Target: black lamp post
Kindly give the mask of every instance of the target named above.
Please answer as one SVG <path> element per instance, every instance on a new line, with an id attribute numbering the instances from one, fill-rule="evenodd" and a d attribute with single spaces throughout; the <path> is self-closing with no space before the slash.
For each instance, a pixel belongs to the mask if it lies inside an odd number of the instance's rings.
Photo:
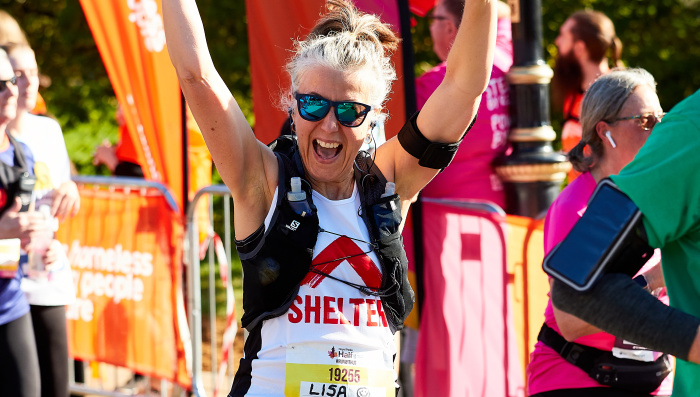
<path id="1" fill-rule="evenodd" d="M 513 148 L 511 154 L 497 159 L 494 165 L 498 174 L 504 182 L 504 188 L 506 192 L 506 212 L 513 214 L 531 217 L 536 217 L 548 208 L 559 192 L 560 186 L 571 166 L 563 154 L 554 152 L 551 143 L 557 138 L 550 122 L 550 109 L 549 83 L 553 75 L 552 70 L 543 60 L 541 0 L 508 0 L 512 13 L 514 63 L 507 76 L 510 86 L 510 97 L 511 127 L 509 138 Z"/>

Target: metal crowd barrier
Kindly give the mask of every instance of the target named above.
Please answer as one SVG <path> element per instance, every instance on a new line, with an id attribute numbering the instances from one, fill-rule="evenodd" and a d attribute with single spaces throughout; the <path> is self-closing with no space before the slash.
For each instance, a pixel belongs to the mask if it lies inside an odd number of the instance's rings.
<path id="1" fill-rule="evenodd" d="M 173 396 L 183 396 L 187 393 L 179 387 L 165 380 L 151 378 L 147 376 L 142 377 L 137 380 L 136 373 L 130 369 L 101 363 L 76 361 L 76 365 L 86 373 L 82 383 L 75 381 L 76 372 L 73 363 L 68 363 L 70 375 L 70 391 L 72 395 L 95 395 L 113 397 L 136 396 L 153 396 L 152 385 L 160 384 L 160 397 Z M 179 212 L 178 206 L 166 187 L 159 183 L 138 178 L 87 176 L 77 176 L 72 178 L 75 183 L 82 187 L 89 186 L 95 189 L 110 189 L 138 190 L 145 194 L 152 194 L 156 192 L 164 197 L 170 208 L 175 212 Z M 96 379 L 91 377 L 88 373 L 97 371 L 106 375 Z"/>
<path id="2" fill-rule="evenodd" d="M 499 206 L 487 200 L 463 199 L 452 199 L 430 198 L 421 197 L 421 201 L 425 202 L 449 205 L 459 208 L 476 211 L 481 211 L 492 214 L 504 216 L 506 215 L 505 211 Z"/>
<path id="3" fill-rule="evenodd" d="M 192 342 L 192 392 L 194 396 L 199 397 L 213 396 L 217 384 L 222 384 L 223 390 L 219 389 L 217 395 L 227 395 L 234 374 L 233 351 L 231 351 L 225 381 L 219 380 L 219 364 L 218 359 L 220 342 L 217 333 L 216 299 L 215 292 L 216 270 L 214 242 L 210 238 L 208 248 L 208 259 L 204 265 L 208 267 L 208 286 L 207 291 L 202 290 L 199 251 L 199 223 L 196 218 L 199 204 L 202 199 L 209 198 L 209 219 L 212 223 L 214 219 L 214 197 L 222 197 L 221 209 L 217 209 L 217 214 L 222 214 L 223 220 L 223 234 L 221 238 L 229 265 L 231 264 L 232 254 L 231 240 L 232 242 L 231 220 L 232 200 L 230 190 L 224 185 L 211 185 L 198 191 L 189 206 L 186 216 L 187 221 L 185 262 L 187 265 L 186 274 L 188 321 Z M 203 340 L 203 328 L 202 296 L 209 296 L 209 331 L 210 337 L 208 341 Z M 210 371 L 204 372 L 203 367 L 203 343 L 208 343 L 211 353 Z M 240 317 L 240 313 L 236 313 L 238 318 Z M 208 225 L 213 228 L 213 224 Z"/>

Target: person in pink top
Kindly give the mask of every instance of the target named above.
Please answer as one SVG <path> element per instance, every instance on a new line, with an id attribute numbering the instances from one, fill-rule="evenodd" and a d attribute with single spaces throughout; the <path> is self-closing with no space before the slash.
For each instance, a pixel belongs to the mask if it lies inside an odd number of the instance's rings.
<path id="1" fill-rule="evenodd" d="M 507 150 L 507 135 L 510 127 L 509 104 L 509 86 L 505 76 L 513 62 L 510 8 L 505 2 L 497 1 L 497 27 L 494 60 L 488 85 L 481 97 L 475 121 L 450 165 L 440 173 L 422 190 L 421 195 L 426 198 L 471 199 L 488 201 L 504 208 L 505 196 L 501 181 L 492 169 L 491 162 Z M 425 338 L 431 332 L 442 332 L 451 327 L 449 323 L 443 323 L 429 331 L 423 328 L 424 336 L 420 338 L 418 330 L 409 326 L 403 330 L 401 360 L 403 365 L 409 364 L 400 372 L 403 382 L 402 387 L 410 394 L 418 396 L 428 395 L 461 396 L 469 393 L 472 381 L 477 375 L 465 376 L 463 372 L 472 356 L 466 347 L 460 351 L 449 348 L 450 344 L 434 344 Z M 465 6 L 465 0 L 438 0 L 428 17 L 431 21 L 430 30 L 434 51 L 442 62 L 416 79 L 416 109 L 421 110 L 430 96 L 444 80 L 447 72 L 447 59 L 462 21 L 462 11 Z M 450 318 L 451 310 L 463 310 L 460 315 L 467 316 L 470 312 L 465 306 L 449 306 L 454 302 L 466 299 L 464 295 L 456 299 L 450 299 L 452 288 L 464 281 L 457 276 L 443 281 L 432 281 L 424 275 L 420 275 L 426 291 L 445 304 L 435 304 L 421 313 L 421 322 L 430 317 L 429 311 L 438 317 Z M 415 368 L 415 390 L 410 390 L 412 371 L 409 366 L 420 359 L 421 354 L 432 349 L 445 350 L 444 355 L 448 361 L 445 365 L 449 370 L 442 371 L 422 362 Z M 403 235 L 409 261 L 409 269 L 414 270 L 412 218 L 408 219 Z M 441 390 L 434 390 L 436 378 L 440 378 Z M 436 252 L 425 251 L 425 256 L 437 256 Z M 422 323 L 421 327 L 430 327 Z"/>
<path id="2" fill-rule="evenodd" d="M 583 132 L 581 141 L 569 153 L 571 164 L 582 174 L 566 187 L 551 206 L 546 216 L 544 236 L 545 253 L 549 252 L 563 239 L 586 210 L 588 200 L 599 181 L 611 175 L 616 174 L 633 159 L 651 133 L 654 126 L 663 116 L 657 95 L 653 76 L 643 69 L 615 70 L 596 80 L 583 99 L 581 118 Z M 666 396 L 672 393 L 672 375 L 657 380 L 662 383 L 654 390 L 628 390 L 602 385 L 588 373 L 592 370 L 568 352 L 574 351 L 579 347 L 591 347 L 612 353 L 617 357 L 635 357 L 635 361 L 656 360 L 661 354 L 642 349 L 638 346 L 623 346 L 623 341 L 598 329 L 578 318 L 557 309 L 550 301 L 545 312 L 545 321 L 527 369 L 529 395 L 545 397 L 568 396 Z M 661 272 L 660 257 L 657 252 L 647 263 L 636 279 L 667 304 L 663 276 Z M 639 385 L 646 381 L 653 385 L 654 379 L 640 379 Z M 565 352 L 563 357 L 557 350 Z"/>
<path id="3" fill-rule="evenodd" d="M 505 77 L 513 62 L 510 8 L 504 2 L 498 2 L 498 19 L 496 49 L 494 56 L 494 62 L 488 87 L 482 96 L 475 123 L 449 167 L 435 177 L 422 191 L 423 197 L 444 198 L 462 198 L 488 200 L 501 207 L 505 207 L 505 197 L 501 181 L 493 171 L 491 164 L 494 159 L 504 153 L 507 148 L 507 135 L 510 127 L 509 104 L 509 87 Z M 460 24 L 461 10 L 464 6 L 464 0 L 439 0 L 431 15 L 432 21 L 430 28 L 434 51 L 443 62 L 426 72 L 416 80 L 416 89 L 417 109 L 421 109 L 428 98 L 444 79 L 446 71 L 446 59 Z"/>

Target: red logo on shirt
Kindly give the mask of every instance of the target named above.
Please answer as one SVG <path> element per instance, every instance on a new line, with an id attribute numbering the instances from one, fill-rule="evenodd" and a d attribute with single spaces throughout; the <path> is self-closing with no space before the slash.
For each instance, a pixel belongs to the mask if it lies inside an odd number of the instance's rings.
<path id="1" fill-rule="evenodd" d="M 299 295 L 295 299 L 289 309 L 288 318 L 291 323 L 338 324 L 372 327 L 388 327 L 382 304 L 380 299 L 362 298 L 349 298 L 329 296 Z M 300 284 L 315 288 L 344 261 L 348 262 L 367 286 L 374 290 L 380 288 L 382 279 L 380 271 L 368 255 L 350 238 L 344 236 L 337 239 L 315 257 L 312 264 L 321 274 L 309 272 Z M 331 358 L 339 354 L 338 350 L 331 349 L 328 353 Z"/>
<path id="2" fill-rule="evenodd" d="M 382 279 L 380 271 L 368 255 L 361 250 L 354 241 L 345 236 L 341 236 L 330 244 L 313 259 L 312 266 L 322 274 L 309 272 L 301 283 L 303 285 L 308 285 L 312 288 L 316 288 L 326 277 L 324 274 L 329 274 L 343 262 L 346 260 L 363 280 L 366 286 L 377 289 L 380 288 Z M 348 258 L 346 259 L 336 259 L 338 258 Z"/>
<path id="3" fill-rule="evenodd" d="M 7 194 L 5 189 L 1 188 L 0 189 L 0 208 L 4 207 L 6 205 L 7 201 Z"/>

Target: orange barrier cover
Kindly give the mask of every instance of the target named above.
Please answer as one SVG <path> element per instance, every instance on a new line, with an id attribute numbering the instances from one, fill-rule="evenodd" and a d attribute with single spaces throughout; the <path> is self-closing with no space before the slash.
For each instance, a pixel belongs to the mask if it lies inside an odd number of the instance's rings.
<path id="1" fill-rule="evenodd" d="M 177 326 L 176 295 L 181 286 L 182 241 L 184 230 L 181 216 L 170 209 L 161 193 L 153 189 L 125 190 L 118 189 L 102 190 L 81 187 L 81 209 L 78 215 L 65 221 L 56 235 L 66 248 L 73 271 L 78 300 L 68 308 L 70 350 L 73 356 L 83 360 L 103 362 L 129 368 L 140 373 L 177 382 L 185 386 L 191 384 L 186 372 L 183 348 Z"/>
<path id="2" fill-rule="evenodd" d="M 549 283 L 548 278 L 542 269 L 542 263 L 544 256 L 543 235 L 544 221 L 520 216 L 508 215 L 506 219 L 507 227 L 507 260 L 508 272 L 513 278 L 513 301 L 514 327 L 518 345 L 520 359 L 524 374 L 527 366 L 540 329 L 544 320 L 544 313 L 548 300 Z"/>
<path id="3" fill-rule="evenodd" d="M 182 125 L 180 88 L 166 48 L 160 0 L 80 0 L 82 7 L 100 53 L 117 98 L 122 107 L 131 139 L 137 143 L 136 150 L 146 178 L 166 184 L 173 193 L 178 206 L 182 204 L 182 142 L 181 137 Z"/>

